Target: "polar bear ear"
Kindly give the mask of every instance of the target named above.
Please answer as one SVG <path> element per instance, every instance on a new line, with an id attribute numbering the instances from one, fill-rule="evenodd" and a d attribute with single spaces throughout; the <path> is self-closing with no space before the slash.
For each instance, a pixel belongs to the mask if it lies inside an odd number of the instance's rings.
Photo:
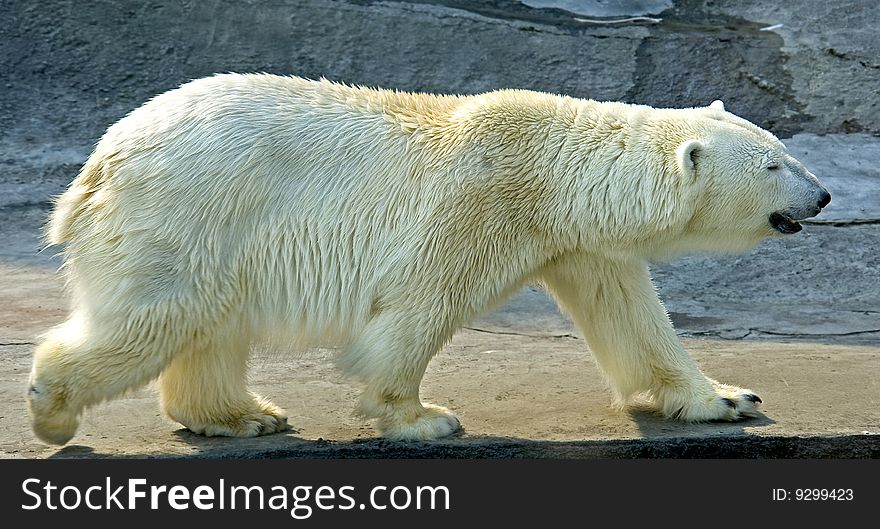
<path id="1" fill-rule="evenodd" d="M 725 110 L 724 103 L 720 100 L 714 100 L 709 106 L 710 109 L 714 109 L 723 111 Z"/>
<path id="2" fill-rule="evenodd" d="M 678 148 L 676 152 L 678 165 L 683 174 L 690 176 L 695 175 L 696 165 L 700 153 L 703 148 L 703 144 L 696 140 L 686 140 Z"/>

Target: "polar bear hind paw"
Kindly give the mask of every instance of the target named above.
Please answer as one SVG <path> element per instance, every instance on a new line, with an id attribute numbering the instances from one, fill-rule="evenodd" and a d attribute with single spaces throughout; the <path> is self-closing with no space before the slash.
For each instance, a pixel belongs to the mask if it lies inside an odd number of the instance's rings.
<path id="1" fill-rule="evenodd" d="M 194 433 L 212 437 L 218 436 L 247 438 L 283 432 L 290 429 L 285 412 L 280 408 L 268 402 L 262 401 L 257 401 L 248 406 L 230 409 L 223 414 L 212 415 L 203 419 L 196 419 L 192 417 L 182 417 L 180 413 L 168 412 L 170 417 L 185 426 Z"/>
<path id="2" fill-rule="evenodd" d="M 415 419 L 406 421 L 399 420 L 395 417 L 386 417 L 379 420 L 378 427 L 384 438 L 391 440 L 411 440 L 415 441 L 434 440 L 458 434 L 463 432 L 460 421 L 454 414 L 444 407 L 429 404 L 425 404 L 422 411 Z"/>

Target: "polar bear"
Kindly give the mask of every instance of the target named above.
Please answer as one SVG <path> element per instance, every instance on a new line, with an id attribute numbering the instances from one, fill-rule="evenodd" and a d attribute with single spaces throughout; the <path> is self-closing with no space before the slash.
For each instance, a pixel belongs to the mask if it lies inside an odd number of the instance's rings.
<path id="1" fill-rule="evenodd" d="M 449 409 L 420 402 L 419 387 L 428 362 L 466 321 L 498 304 L 529 282 L 543 284 L 583 333 L 619 402 L 646 393 L 665 416 L 685 421 L 735 420 L 756 414 L 760 399 L 750 390 L 722 384 L 704 375 L 680 344 L 650 279 L 647 262 L 694 250 L 742 252 L 763 239 L 799 231 L 798 220 L 815 216 L 831 196 L 774 135 L 725 111 L 720 101 L 704 108 L 670 109 L 580 99 L 522 90 L 503 90 L 467 97 L 407 93 L 263 74 L 225 74 L 194 81 L 158 96 L 111 126 L 66 192 L 58 198 L 46 231 L 49 244 L 65 244 L 65 270 L 73 303 L 69 320 L 45 333 L 36 349 L 26 397 L 34 431 L 45 442 L 63 444 L 73 437 L 83 409 L 157 378 L 162 409 L 196 434 L 250 437 L 288 429 L 284 411 L 246 388 L 248 348 L 261 339 L 298 346 L 338 345 L 340 368 L 364 383 L 359 409 L 390 439 L 427 440 L 454 434 L 461 426 Z"/>

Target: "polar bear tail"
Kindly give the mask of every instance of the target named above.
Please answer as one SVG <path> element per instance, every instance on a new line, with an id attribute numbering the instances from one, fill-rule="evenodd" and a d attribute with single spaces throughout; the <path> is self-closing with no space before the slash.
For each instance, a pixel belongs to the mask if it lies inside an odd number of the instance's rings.
<path id="1" fill-rule="evenodd" d="M 51 245 L 59 245 L 70 241 L 74 236 L 73 225 L 78 216 L 87 208 L 90 199 L 100 187 L 105 179 L 105 164 L 100 160 L 95 160 L 96 156 L 92 156 L 83 167 L 79 174 L 66 191 L 55 199 L 54 208 L 46 228 L 46 242 Z"/>

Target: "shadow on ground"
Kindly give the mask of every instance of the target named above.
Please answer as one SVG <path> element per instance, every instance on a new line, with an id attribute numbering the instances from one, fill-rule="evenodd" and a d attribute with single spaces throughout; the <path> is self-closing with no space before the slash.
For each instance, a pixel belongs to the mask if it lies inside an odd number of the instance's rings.
<path id="1" fill-rule="evenodd" d="M 628 408 L 628 414 L 635 423 L 643 438 L 650 439 L 675 436 L 680 434 L 681 424 L 666 419 L 653 409 L 645 405 L 636 405 Z M 746 428 L 765 426 L 775 424 L 774 420 L 761 413 L 759 417 L 751 418 L 736 422 L 725 422 L 719 421 L 689 425 L 688 433 L 692 435 L 700 435 L 711 436 L 715 435 L 734 436 L 740 436 L 749 435 Z"/>
<path id="2" fill-rule="evenodd" d="M 638 410 L 630 413 L 645 434 L 658 437 L 642 439 L 563 441 L 543 441 L 512 437 L 487 436 L 471 437 L 466 435 L 438 441 L 424 442 L 400 442 L 375 439 L 349 441 L 307 440 L 291 432 L 252 439 L 206 438 L 182 428 L 174 432 L 175 437 L 194 448 L 191 454 L 169 453 L 120 454 L 103 453 L 85 445 L 67 446 L 50 455 L 48 459 L 138 459 L 145 458 L 168 459 L 285 459 L 318 459 L 377 458 L 416 459 L 439 458 L 476 459 L 534 459 L 727 458 L 757 459 L 768 458 L 880 458 L 880 435 L 849 435 L 800 438 L 785 436 L 758 436 L 745 433 L 745 427 L 773 424 L 773 420 L 764 416 L 737 423 L 696 425 L 693 437 L 674 437 L 667 431 L 669 423 L 651 412 Z"/>

